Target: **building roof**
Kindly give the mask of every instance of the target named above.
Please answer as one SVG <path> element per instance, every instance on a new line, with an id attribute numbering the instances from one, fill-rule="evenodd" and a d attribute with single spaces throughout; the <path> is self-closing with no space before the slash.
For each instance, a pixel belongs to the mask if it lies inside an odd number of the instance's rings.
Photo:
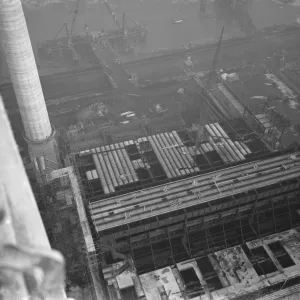
<path id="1" fill-rule="evenodd" d="M 91 214 L 96 230 L 101 231 L 130 223 L 151 217 L 167 213 L 213 200 L 246 192 L 250 190 L 275 184 L 286 180 L 298 178 L 300 173 L 300 150 L 292 154 L 284 154 L 274 157 L 243 164 L 217 171 L 184 179 L 176 182 L 172 182 L 166 185 L 161 185 L 147 189 L 94 202 L 89 204 Z"/>
<path id="2" fill-rule="evenodd" d="M 139 170 L 143 169 L 149 172 L 150 178 L 155 171 L 152 167 L 154 159 L 160 166 L 165 178 L 171 180 L 193 175 L 198 172 L 202 172 L 207 168 L 207 164 L 196 163 L 199 156 L 210 157 L 219 165 L 224 165 L 244 161 L 252 152 L 245 142 L 232 140 L 219 123 L 204 125 L 203 132 L 203 141 L 200 141 L 198 149 L 194 144 L 188 144 L 182 139 L 177 131 L 159 133 L 129 141 L 112 144 L 80 152 L 78 156 L 83 156 L 92 155 L 95 167 L 95 169 L 86 171 L 86 176 L 88 180 L 100 180 L 103 191 L 105 195 L 113 194 L 131 184 L 142 182 L 142 179 L 139 174 Z M 96 175 L 91 177 L 91 173 Z M 152 160 L 148 157 L 153 156 Z"/>

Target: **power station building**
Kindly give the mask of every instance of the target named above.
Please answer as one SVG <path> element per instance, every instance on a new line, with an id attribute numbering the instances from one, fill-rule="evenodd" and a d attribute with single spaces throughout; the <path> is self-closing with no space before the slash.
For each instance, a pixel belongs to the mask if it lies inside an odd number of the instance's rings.
<path id="1" fill-rule="evenodd" d="M 94 240 L 111 299 L 244 299 L 250 292 L 252 299 L 259 299 L 265 294 L 285 289 L 299 281 L 295 274 L 300 271 L 296 261 L 281 241 L 293 235 L 300 223 L 299 181 L 300 167 L 300 149 L 270 152 L 259 139 L 254 140 L 235 141 L 230 132 L 223 129 L 221 123 L 205 125 L 206 137 L 197 149 L 193 140 L 185 131 L 163 133 L 83 151 L 75 157 L 80 176 L 88 180 L 93 195 L 88 197 L 88 208 L 93 227 L 97 233 Z M 283 275 L 293 269 L 298 271 L 292 275 Z M 298 246 L 299 238 L 296 232 L 295 237 Z"/>
<path id="2" fill-rule="evenodd" d="M 44 189 L 44 197 L 39 198 L 39 204 L 51 242 L 56 239 L 56 245 L 65 243 L 61 250 L 65 255 L 68 267 L 81 274 L 81 264 L 86 265 L 88 284 L 93 290 L 85 299 L 104 300 L 164 300 L 191 299 L 195 300 L 256 299 L 297 299 L 300 289 L 300 150 L 298 145 L 282 149 L 267 142 L 281 134 L 274 121 L 265 114 L 255 115 L 243 105 L 225 82 L 219 83 L 214 91 L 197 93 L 197 100 L 201 96 L 218 114 L 226 113 L 225 104 L 238 116 L 229 122 L 225 119 L 200 125 L 196 128 L 181 125 L 181 120 L 175 115 L 171 115 L 180 128 L 148 132 L 136 138 L 115 140 L 77 151 L 70 151 L 64 158 L 65 167 L 61 168 L 55 130 L 50 122 L 20 0 L 0 0 L 0 21 L 6 58 L 25 130 L 24 137 L 28 143 L 31 159 L 38 173 L 40 190 Z M 39 234 L 44 241 L 43 246 L 50 247 L 43 228 L 34 235 L 37 242 Z M 61 286 L 55 299 L 66 299 Z M 37 208 L 33 200 L 33 217 L 37 218 Z M 122 89 L 131 89 L 127 78 Z M 222 91 L 222 103 L 216 103 Z M 27 245 L 32 246 L 28 238 Z"/>

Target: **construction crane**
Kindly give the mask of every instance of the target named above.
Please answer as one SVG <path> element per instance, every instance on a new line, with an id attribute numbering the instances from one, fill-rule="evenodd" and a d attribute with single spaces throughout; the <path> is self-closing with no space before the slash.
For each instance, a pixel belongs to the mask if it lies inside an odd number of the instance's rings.
<path id="1" fill-rule="evenodd" d="M 113 10 L 110 6 L 108 2 L 106 1 L 108 0 L 104 0 L 104 3 L 109 13 L 112 17 L 115 23 L 119 29 L 121 29 L 121 25 L 120 23 L 116 18 L 115 12 Z"/>
<path id="2" fill-rule="evenodd" d="M 74 8 L 70 29 L 67 22 L 63 24 L 63 25 L 60 29 L 56 34 L 54 38 L 55 41 L 64 29 L 66 30 L 67 42 L 67 46 L 71 49 L 73 57 L 73 60 L 78 60 L 78 55 L 73 46 L 72 39 L 73 34 L 76 20 L 77 19 L 79 4 L 80 0 L 77 0 L 75 10 Z M 62 42 L 59 42 L 58 45 L 62 45 Z"/>
<path id="3" fill-rule="evenodd" d="M 72 37 L 74 30 L 75 24 L 77 17 L 78 13 L 79 5 L 80 0 L 77 0 L 75 10 L 74 8 L 73 16 L 69 32 L 68 33 L 68 44 L 71 48 L 72 46 Z"/>
<path id="4" fill-rule="evenodd" d="M 211 83 L 213 75 L 215 75 L 216 71 L 216 67 L 217 65 L 220 52 L 221 46 L 224 30 L 225 27 L 223 25 L 220 37 L 217 45 L 216 52 L 215 52 L 213 61 L 211 70 L 209 74 L 209 76 L 207 80 L 206 86 L 207 88 L 211 88 Z"/>
<path id="5" fill-rule="evenodd" d="M 56 40 L 60 33 L 65 29 L 66 31 L 66 35 L 68 38 L 69 34 L 68 25 L 69 24 L 65 23 L 63 25 L 57 33 L 54 38 L 54 40 Z"/>

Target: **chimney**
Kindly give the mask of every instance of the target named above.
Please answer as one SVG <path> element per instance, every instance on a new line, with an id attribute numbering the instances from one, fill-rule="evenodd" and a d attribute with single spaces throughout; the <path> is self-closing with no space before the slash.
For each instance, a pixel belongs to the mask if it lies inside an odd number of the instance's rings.
<path id="1" fill-rule="evenodd" d="M 44 97 L 35 60 L 31 43 L 21 2 L 20 0 L 0 0 L 0 28 L 2 35 L 2 41 L 7 63 L 22 119 L 25 131 L 24 137 L 28 143 L 30 155 L 32 160 L 36 157 L 43 155 L 49 157 L 50 161 L 58 161 L 56 153 L 55 140 L 53 138 L 55 134 L 50 122 Z"/>

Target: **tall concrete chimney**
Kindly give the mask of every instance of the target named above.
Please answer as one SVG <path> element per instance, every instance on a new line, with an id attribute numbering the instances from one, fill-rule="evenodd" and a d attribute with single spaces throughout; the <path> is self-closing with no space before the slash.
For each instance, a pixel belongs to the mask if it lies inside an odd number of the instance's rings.
<path id="1" fill-rule="evenodd" d="M 49 142 L 54 135 L 54 131 L 51 125 L 48 114 L 36 64 L 32 47 L 21 2 L 20 0 L 0 0 L 0 23 L 2 34 L 3 49 L 5 53 L 8 66 L 13 86 L 15 92 L 25 131 L 25 138 L 29 145 L 30 154 L 32 158 L 41 156 L 46 151 L 51 156 L 50 160 L 56 162 L 57 159 L 53 152 L 55 142 Z"/>

